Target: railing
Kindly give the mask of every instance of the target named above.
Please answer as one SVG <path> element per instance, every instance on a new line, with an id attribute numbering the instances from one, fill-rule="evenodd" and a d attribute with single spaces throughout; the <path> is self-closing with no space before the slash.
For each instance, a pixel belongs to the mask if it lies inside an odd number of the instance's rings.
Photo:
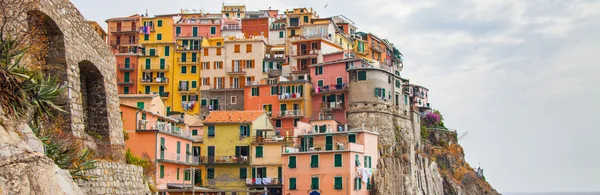
<path id="1" fill-rule="evenodd" d="M 135 80 L 131 78 L 124 79 L 126 78 L 120 77 L 117 78 L 117 83 L 119 84 L 123 84 L 130 85 L 134 83 L 133 81 Z"/>
<path id="2" fill-rule="evenodd" d="M 285 55 L 283 54 L 265 54 L 265 58 L 268 59 L 285 59 Z"/>
<path id="3" fill-rule="evenodd" d="M 200 62 L 200 58 L 198 57 L 194 58 L 190 57 L 182 58 L 183 57 L 178 57 L 177 60 L 179 63 L 196 63 Z"/>
<path id="4" fill-rule="evenodd" d="M 160 97 L 163 98 L 168 98 L 169 96 L 169 92 L 159 92 Z"/>
<path id="5" fill-rule="evenodd" d="M 250 186 L 253 185 L 282 185 L 281 178 L 271 177 L 273 178 L 246 178 L 246 185 Z"/>
<path id="6" fill-rule="evenodd" d="M 145 64 L 140 66 L 143 68 L 142 69 L 147 72 L 149 71 L 152 72 L 156 71 L 159 72 L 165 72 L 169 70 L 169 64 L 163 64 L 162 66 L 159 64 L 150 64 L 149 66 Z"/>
<path id="7" fill-rule="evenodd" d="M 249 157 L 247 156 L 201 156 L 200 159 L 202 164 L 248 164 L 249 162 Z"/>
<path id="8" fill-rule="evenodd" d="M 117 65 L 119 70 L 124 71 L 132 71 L 134 70 L 133 66 L 134 68 L 135 64 L 119 64 Z"/>
<path id="9" fill-rule="evenodd" d="M 186 154 L 186 151 L 182 151 L 178 154 L 179 153 L 165 152 L 164 151 L 159 153 L 159 158 L 158 156 L 157 161 L 167 162 L 185 164 L 191 164 L 195 165 L 200 164 L 200 158 L 199 156 L 195 156 L 188 154 Z"/>
<path id="10" fill-rule="evenodd" d="M 204 37 L 198 35 L 200 34 L 196 33 L 194 36 L 194 34 L 190 32 L 184 32 L 182 33 L 176 34 L 176 37 L 180 38 L 178 37 L 180 37 L 184 38 L 182 37 L 189 38 L 202 38 Z"/>
<path id="11" fill-rule="evenodd" d="M 284 137 L 282 136 L 269 136 L 265 137 L 259 136 L 254 136 L 256 137 L 252 137 L 252 142 L 255 143 L 271 143 L 282 142 L 284 141 Z"/>
<path id="12" fill-rule="evenodd" d="M 336 92 L 340 90 L 343 90 L 348 88 L 347 83 L 340 83 L 336 84 L 321 86 L 317 86 L 315 93 L 317 94 L 331 92 Z"/>
<path id="13" fill-rule="evenodd" d="M 112 32 L 136 32 L 138 31 L 138 27 L 134 26 L 122 26 L 120 27 L 113 27 L 109 28 L 109 31 Z"/>
<path id="14" fill-rule="evenodd" d="M 340 101 L 336 102 L 323 102 L 322 108 L 325 109 L 340 109 L 344 108 L 344 103 Z"/>
<path id="15" fill-rule="evenodd" d="M 303 98 L 301 94 L 299 93 L 287 93 L 279 95 L 279 100 L 292 100 L 299 99 Z"/>
<path id="16" fill-rule="evenodd" d="M 286 27 L 285 23 L 282 23 L 276 24 L 275 23 L 271 25 L 270 28 L 272 30 L 276 30 L 285 29 Z"/>
<path id="17" fill-rule="evenodd" d="M 360 152 L 364 151 L 364 145 L 354 143 L 346 142 L 335 142 L 337 143 L 325 144 L 324 143 L 318 144 L 313 144 L 311 148 L 308 143 L 306 143 L 303 148 L 301 144 L 297 144 L 292 147 L 286 147 L 284 152 L 287 153 L 296 153 L 305 152 L 310 153 L 315 152 L 338 151 L 353 151 Z"/>
<path id="18" fill-rule="evenodd" d="M 169 82 L 168 78 L 162 77 L 156 77 L 152 78 L 143 78 L 139 81 L 142 83 L 146 83 L 161 84 L 167 84 Z"/>
<path id="19" fill-rule="evenodd" d="M 130 44 L 128 45 L 139 44 L 135 42 L 137 41 L 127 40 L 111 40 L 110 43 L 111 46 L 122 45 L 126 45 Z M 136 40 L 138 40 L 137 38 Z"/>
<path id="20" fill-rule="evenodd" d="M 300 22 L 290 22 L 289 25 L 289 27 L 299 27 L 300 26 Z"/>
<path id="21" fill-rule="evenodd" d="M 287 111 L 273 112 L 273 116 L 282 117 L 299 117 L 304 116 L 302 110 L 285 110 Z"/>
<path id="22" fill-rule="evenodd" d="M 184 45 L 180 46 L 178 45 L 176 49 L 176 50 L 183 51 L 200 51 L 201 48 L 200 45 Z"/>
<path id="23" fill-rule="evenodd" d="M 371 49 L 374 49 L 380 51 L 378 52 L 383 52 L 383 51 L 380 45 L 376 44 L 371 44 Z"/>
<path id="24" fill-rule="evenodd" d="M 235 66 L 232 68 L 231 66 L 227 67 L 228 73 L 231 74 L 243 74 L 247 73 L 245 71 L 245 67 L 244 69 L 241 65 L 239 66 Z"/>
<path id="25" fill-rule="evenodd" d="M 320 50 L 314 49 L 316 50 L 311 50 L 305 49 L 307 50 L 300 50 L 297 52 L 292 54 L 296 54 L 294 55 L 293 56 L 313 55 L 317 55 L 320 54 Z"/>
<path id="26" fill-rule="evenodd" d="M 147 57 L 156 57 L 160 56 L 158 54 L 158 52 L 151 53 L 149 52 L 142 52 L 141 55 Z"/>
<path id="27" fill-rule="evenodd" d="M 222 30 L 240 30 L 242 29 L 241 26 L 223 26 Z"/>
<path id="28" fill-rule="evenodd" d="M 156 130 L 172 134 L 189 138 L 191 138 L 191 132 L 182 130 L 181 128 L 169 123 L 157 121 L 137 120 L 138 127 L 137 125 L 137 130 Z"/>

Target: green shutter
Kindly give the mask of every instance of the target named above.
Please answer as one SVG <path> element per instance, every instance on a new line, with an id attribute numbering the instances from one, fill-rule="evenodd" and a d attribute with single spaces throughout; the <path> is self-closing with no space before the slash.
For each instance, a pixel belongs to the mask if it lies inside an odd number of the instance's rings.
<path id="1" fill-rule="evenodd" d="M 256 178 L 256 168 L 252 168 L 252 178 Z"/>
<path id="2" fill-rule="evenodd" d="M 368 159 L 369 157 L 365 155 L 364 158 L 364 166 L 365 168 L 369 168 L 368 165 Z"/>
<path id="3" fill-rule="evenodd" d="M 216 34 L 216 27 L 215 26 L 211 26 L 211 34 Z"/>
<path id="4" fill-rule="evenodd" d="M 157 34 L 157 40 L 162 40 L 162 34 Z"/>
<path id="5" fill-rule="evenodd" d="M 371 190 L 370 178 L 367 178 L 367 187 L 366 185 L 367 190 Z"/>
<path id="6" fill-rule="evenodd" d="M 187 66 L 181 66 L 181 74 L 186 74 L 187 72 Z"/>
<path id="7" fill-rule="evenodd" d="M 191 65 L 191 73 L 196 73 L 197 69 L 197 66 L 193 65 L 192 67 Z"/>
<path id="8" fill-rule="evenodd" d="M 144 108 L 144 102 L 137 102 L 137 108 L 141 110 L 145 109 Z"/>
<path id="9" fill-rule="evenodd" d="M 295 190 L 296 188 L 296 178 L 289 178 L 289 189 L 291 190 Z"/>
<path id="10" fill-rule="evenodd" d="M 360 163 L 359 156 L 357 153 L 355 156 L 355 166 L 360 166 Z"/>
<path id="11" fill-rule="evenodd" d="M 160 69 L 164 69 L 163 70 L 165 69 L 165 65 L 166 63 L 165 59 L 160 59 Z"/>
<path id="12" fill-rule="evenodd" d="M 356 134 L 349 134 L 348 137 L 348 142 L 352 143 L 356 143 Z"/>
<path id="13" fill-rule="evenodd" d="M 311 155 L 311 160 L 310 167 L 313 168 L 318 168 L 319 164 L 319 156 L 317 155 Z"/>
<path id="14" fill-rule="evenodd" d="M 144 36 L 144 40 L 147 41 L 149 40 L 149 34 L 145 34 Z"/>
<path id="15" fill-rule="evenodd" d="M 283 38 L 284 37 L 284 33 L 285 32 L 281 31 L 279 33 L 279 38 Z"/>
<path id="16" fill-rule="evenodd" d="M 145 63 L 146 69 L 150 69 L 151 67 L 151 59 L 147 58 L 149 59 L 145 59 Z"/>
<path id="17" fill-rule="evenodd" d="M 192 36 L 196 37 L 198 34 L 198 27 L 193 27 L 193 31 Z"/>
<path id="18" fill-rule="evenodd" d="M 359 71 L 357 72 L 358 76 L 358 79 L 359 81 L 364 80 L 368 79 L 367 78 L 366 72 L 364 71 Z"/>
<path id="19" fill-rule="evenodd" d="M 157 26 L 160 27 L 162 27 L 162 20 L 158 20 L 157 22 Z"/>
<path id="20" fill-rule="evenodd" d="M 160 178 L 164 178 L 164 165 L 160 165 Z"/>
<path id="21" fill-rule="evenodd" d="M 242 179 L 248 178 L 247 177 L 247 168 L 240 168 L 239 178 Z"/>
<path id="22" fill-rule="evenodd" d="M 334 167 L 342 167 L 342 154 L 334 154 Z"/>
<path id="23" fill-rule="evenodd" d="M 192 89 L 193 88 L 197 88 L 197 81 L 192 81 L 191 84 Z"/>
<path id="24" fill-rule="evenodd" d="M 182 34 L 181 33 L 181 28 L 182 27 L 178 26 L 176 28 L 176 35 Z"/>
<path id="25" fill-rule="evenodd" d="M 319 188 L 319 179 L 318 177 L 315 177 L 311 178 L 311 189 L 316 190 L 320 189 Z"/>
<path id="26" fill-rule="evenodd" d="M 334 180 L 334 189 L 343 189 L 342 184 L 343 178 L 341 177 L 335 177 Z"/>
<path id="27" fill-rule="evenodd" d="M 164 56 L 169 56 L 170 54 L 170 46 L 164 46 Z"/>
<path id="28" fill-rule="evenodd" d="M 296 168 L 296 156 L 289 156 L 289 159 L 288 168 Z"/>
<path id="29" fill-rule="evenodd" d="M 263 146 L 256 146 L 256 157 L 261 158 L 263 157 Z"/>
<path id="30" fill-rule="evenodd" d="M 196 61 L 197 57 L 197 53 L 193 52 L 195 53 L 191 53 L 191 60 L 192 62 L 196 62 L 197 60 Z"/>
<path id="31" fill-rule="evenodd" d="M 207 171 L 207 178 L 210 179 L 214 179 L 214 168 L 208 168 Z"/>
<path id="32" fill-rule="evenodd" d="M 125 68 L 130 68 L 130 59 L 131 58 L 127 57 L 125 59 Z"/>
<path id="33" fill-rule="evenodd" d="M 180 153 L 180 148 L 181 144 L 178 140 L 177 143 L 177 147 L 176 148 L 178 156 Z"/>
<path id="34" fill-rule="evenodd" d="M 206 106 L 207 104 L 207 100 L 206 99 L 202 99 L 201 102 L 201 106 Z"/>
<path id="35" fill-rule="evenodd" d="M 179 180 L 180 171 L 178 167 L 176 170 L 177 171 L 176 174 L 176 180 Z"/>
<path id="36" fill-rule="evenodd" d="M 156 56 L 156 50 L 154 49 L 149 49 L 149 55 L 152 56 Z"/>

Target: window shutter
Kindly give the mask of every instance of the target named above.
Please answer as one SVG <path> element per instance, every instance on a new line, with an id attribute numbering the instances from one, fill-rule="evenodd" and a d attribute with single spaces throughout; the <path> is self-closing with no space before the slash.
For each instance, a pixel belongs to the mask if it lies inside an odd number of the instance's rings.
<path id="1" fill-rule="evenodd" d="M 359 156 L 357 153 L 355 156 L 355 166 L 360 166 L 360 163 Z"/>
<path id="2" fill-rule="evenodd" d="M 289 156 L 289 161 L 288 168 L 296 168 L 296 156 Z"/>
<path id="3" fill-rule="evenodd" d="M 252 170 L 252 178 L 256 178 L 256 168 L 251 168 Z"/>
<path id="4" fill-rule="evenodd" d="M 240 172 L 239 176 L 240 174 L 240 179 L 244 179 L 247 178 L 247 168 L 240 168 Z"/>
<path id="5" fill-rule="evenodd" d="M 289 181 L 290 185 L 289 186 L 290 190 L 295 190 L 296 188 L 296 178 L 290 178 Z"/>
<path id="6" fill-rule="evenodd" d="M 164 178 L 164 165 L 160 165 L 160 178 Z"/>
<path id="7" fill-rule="evenodd" d="M 334 188 L 336 189 L 340 189 L 344 188 L 342 186 L 342 177 L 335 177 L 334 180 Z"/>
<path id="8" fill-rule="evenodd" d="M 334 167 L 342 167 L 342 154 L 335 154 L 334 157 L 335 158 Z"/>

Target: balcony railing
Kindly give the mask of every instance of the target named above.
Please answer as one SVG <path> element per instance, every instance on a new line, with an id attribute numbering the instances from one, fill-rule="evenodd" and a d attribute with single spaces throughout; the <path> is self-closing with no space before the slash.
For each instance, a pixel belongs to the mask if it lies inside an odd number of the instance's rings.
<path id="1" fill-rule="evenodd" d="M 118 70 L 126 72 L 129 72 L 134 71 L 134 68 L 132 68 L 136 65 L 134 64 L 118 64 L 117 67 L 118 65 Z"/>
<path id="2" fill-rule="evenodd" d="M 117 78 L 117 83 L 121 85 L 133 85 L 134 83 L 134 79 L 130 78 L 124 79 L 126 78 L 120 77 Z"/>
<path id="3" fill-rule="evenodd" d="M 247 156 L 202 156 L 200 159 L 202 164 L 248 164 L 249 162 L 249 157 Z"/>
<path id="4" fill-rule="evenodd" d="M 270 136 L 264 137 L 260 136 L 256 136 L 252 138 L 252 142 L 255 143 L 273 143 L 282 142 L 284 141 L 284 137 L 282 136 Z"/>
<path id="5" fill-rule="evenodd" d="M 310 50 L 307 49 L 303 50 L 299 50 L 296 52 L 291 53 L 296 57 L 310 55 L 318 55 L 322 52 L 319 50 Z"/>
<path id="6" fill-rule="evenodd" d="M 364 152 L 364 145 L 360 144 L 353 143 L 347 142 L 335 142 L 337 143 L 326 144 L 320 143 L 322 144 L 313 144 L 312 147 L 307 143 L 303 145 L 305 146 L 303 148 L 301 144 L 296 144 L 295 146 L 291 147 L 286 147 L 284 152 L 287 153 L 303 153 L 301 152 L 310 153 L 322 152 L 337 151 L 347 151 Z"/>
<path id="7" fill-rule="evenodd" d="M 181 93 L 189 94 L 190 93 L 196 93 L 198 90 L 198 88 L 192 88 L 188 86 L 189 87 L 180 87 L 182 86 L 178 87 L 178 91 Z"/>
<path id="8" fill-rule="evenodd" d="M 302 95 L 299 93 L 284 93 L 278 96 L 280 100 L 299 100 L 303 99 Z"/>
<path id="9" fill-rule="evenodd" d="M 252 186 L 277 185 L 283 185 L 282 181 L 281 183 L 281 178 L 278 178 L 275 177 L 271 178 L 247 178 L 246 181 L 246 185 L 248 186 Z"/>
<path id="10" fill-rule="evenodd" d="M 200 157 L 198 156 L 194 156 L 190 154 L 186 154 L 183 150 L 182 153 L 176 153 L 160 151 L 158 159 L 157 157 L 157 161 L 162 162 L 166 162 L 182 164 L 191 165 L 196 165 L 200 164 Z"/>
<path id="11" fill-rule="evenodd" d="M 134 26 L 122 26 L 120 27 L 112 27 L 108 30 L 112 33 L 125 32 L 136 32 L 138 31 L 138 27 Z"/>
<path id="12" fill-rule="evenodd" d="M 198 63 L 200 62 L 200 58 L 198 57 L 194 58 L 190 57 L 183 58 L 179 57 L 177 59 L 178 63 L 182 64 L 187 63 Z"/>
<path id="13" fill-rule="evenodd" d="M 146 72 L 165 72 L 169 71 L 169 64 L 162 64 L 164 65 L 158 64 L 149 64 L 151 65 L 146 64 L 145 65 L 141 65 L 143 71 Z"/>
<path id="14" fill-rule="evenodd" d="M 322 86 L 317 86 L 315 91 L 313 92 L 316 94 L 324 94 L 328 93 L 339 92 L 348 89 L 347 83 L 339 83 L 335 84 Z"/>
<path id="15" fill-rule="evenodd" d="M 376 44 L 371 44 L 371 49 L 381 53 L 382 51 L 383 53 L 383 51 L 380 45 Z"/>
<path id="16" fill-rule="evenodd" d="M 176 34 L 176 38 L 185 38 L 198 39 L 202 39 L 203 37 L 198 34 L 199 33 L 194 34 L 191 32 L 181 32 L 183 33 Z"/>
<path id="17" fill-rule="evenodd" d="M 169 96 L 169 92 L 159 92 L 160 97 L 163 98 L 168 98 Z"/>
<path id="18" fill-rule="evenodd" d="M 273 112 L 273 116 L 280 118 L 293 117 L 300 117 L 304 116 L 302 110 L 287 110 L 285 111 Z"/>
<path id="19" fill-rule="evenodd" d="M 342 101 L 339 101 L 335 102 L 323 102 L 322 107 L 324 109 L 343 109 L 344 107 L 344 103 Z"/>
<path id="20" fill-rule="evenodd" d="M 111 46 L 122 45 L 129 45 L 140 44 L 135 42 L 137 41 L 131 40 L 111 40 L 110 43 Z"/>
<path id="21" fill-rule="evenodd" d="M 240 30 L 242 29 L 241 26 L 223 26 L 222 30 Z"/>
<path id="22" fill-rule="evenodd" d="M 136 47 L 121 47 L 117 50 L 117 54 L 129 54 L 134 55 L 141 54 Z"/>
<path id="23" fill-rule="evenodd" d="M 144 84 L 168 84 L 169 82 L 168 78 L 164 77 L 156 77 L 152 78 L 143 78 L 139 81 Z"/>
<path id="24" fill-rule="evenodd" d="M 245 68 L 244 68 L 240 65 L 241 66 L 237 66 L 231 67 L 232 66 L 227 67 L 227 73 L 230 74 L 244 74 L 246 73 Z"/>
<path id="25" fill-rule="evenodd" d="M 169 123 L 164 122 L 156 121 L 138 120 L 138 125 L 137 130 L 143 131 L 144 130 L 157 130 L 161 132 L 173 134 L 179 136 L 185 137 L 191 139 L 191 132 L 183 130 L 181 128 Z"/>
<path id="26" fill-rule="evenodd" d="M 283 60 L 285 59 L 285 55 L 283 54 L 265 54 L 265 59 L 270 59 Z"/>

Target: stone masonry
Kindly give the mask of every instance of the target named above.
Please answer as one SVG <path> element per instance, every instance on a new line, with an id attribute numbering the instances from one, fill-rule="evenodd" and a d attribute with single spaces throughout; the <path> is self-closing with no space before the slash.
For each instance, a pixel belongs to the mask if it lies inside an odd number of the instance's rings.
<path id="1" fill-rule="evenodd" d="M 93 170 L 86 172 L 91 177 L 89 181 L 79 180 L 77 182 L 81 189 L 85 194 L 106 195 L 118 194 L 127 195 L 147 195 L 151 193 L 148 187 L 148 183 L 143 180 L 143 170 L 141 167 L 132 165 L 109 162 L 98 162 L 96 164 L 97 168 Z"/>

